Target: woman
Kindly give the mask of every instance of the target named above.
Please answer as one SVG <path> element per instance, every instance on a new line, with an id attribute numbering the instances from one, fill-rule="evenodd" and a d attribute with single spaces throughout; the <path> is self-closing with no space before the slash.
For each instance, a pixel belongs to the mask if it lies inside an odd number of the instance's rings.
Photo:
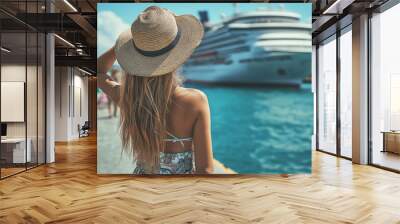
<path id="1" fill-rule="evenodd" d="M 108 108 L 109 116 L 110 119 L 117 116 L 117 108 L 118 106 L 116 102 L 112 100 L 110 96 L 107 95 L 107 104 Z M 111 79 L 115 81 L 119 81 L 118 80 L 117 74 L 120 72 L 116 69 L 112 69 L 111 72 Z"/>
<path id="2" fill-rule="evenodd" d="M 199 90 L 181 87 L 176 71 L 190 56 L 201 41 L 203 34 L 203 26 L 194 16 L 188 15 L 177 16 L 168 10 L 153 6 L 141 13 L 133 23 L 130 30 L 121 33 L 114 47 L 110 49 L 98 59 L 98 86 L 106 93 L 120 106 L 120 134 L 124 151 L 133 157 L 136 162 L 135 174 L 189 174 L 193 173 L 206 174 L 213 172 L 213 160 L 210 125 L 210 112 L 206 95 Z M 117 60 L 124 73 L 121 85 L 110 78 L 106 74 L 113 64 Z"/>

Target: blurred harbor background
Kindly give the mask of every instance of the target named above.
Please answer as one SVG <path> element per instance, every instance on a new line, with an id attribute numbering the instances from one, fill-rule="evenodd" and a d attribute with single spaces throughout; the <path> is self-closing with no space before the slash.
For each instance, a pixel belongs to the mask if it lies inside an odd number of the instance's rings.
<path id="1" fill-rule="evenodd" d="M 214 156 L 226 166 L 239 173 L 310 173 L 311 159 L 311 141 L 313 118 L 313 106 L 312 94 L 308 88 L 300 89 L 271 88 L 267 89 L 261 88 L 210 87 L 190 84 L 189 86 L 203 90 L 208 95 L 211 111 Z"/>
<path id="2" fill-rule="evenodd" d="M 313 118 L 313 100 L 311 92 L 307 84 L 302 88 L 298 89 L 278 88 L 265 88 L 210 86 L 195 84 L 187 84 L 184 86 L 202 89 L 208 96 L 211 110 L 213 147 L 214 157 L 228 168 L 238 173 L 258 174 L 273 173 L 311 173 L 311 141 Z M 121 148 L 118 129 L 119 122 L 118 113 L 116 117 L 109 117 L 108 105 L 100 105 L 98 112 L 98 147 L 103 149 L 98 155 L 99 173 L 131 173 L 134 168 L 134 163 L 125 156 L 121 156 Z"/>

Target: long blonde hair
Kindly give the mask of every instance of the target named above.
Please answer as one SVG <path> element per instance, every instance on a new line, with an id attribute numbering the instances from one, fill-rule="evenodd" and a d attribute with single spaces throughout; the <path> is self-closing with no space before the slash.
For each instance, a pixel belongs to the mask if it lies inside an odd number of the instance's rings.
<path id="1" fill-rule="evenodd" d="M 160 76 L 152 77 L 144 77 L 125 74 L 122 81 L 120 108 L 120 133 L 123 151 L 133 156 L 135 162 L 141 162 L 147 171 L 154 172 L 159 169 L 159 152 L 164 150 L 166 145 L 164 140 L 167 134 L 167 120 L 168 109 L 171 102 L 171 97 L 175 88 L 181 84 L 180 77 L 174 72 Z"/>

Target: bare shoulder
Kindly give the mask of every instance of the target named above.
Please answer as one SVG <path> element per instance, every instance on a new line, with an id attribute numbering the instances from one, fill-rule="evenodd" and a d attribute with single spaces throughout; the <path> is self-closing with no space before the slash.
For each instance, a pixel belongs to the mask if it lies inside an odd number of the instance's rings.
<path id="1" fill-rule="evenodd" d="M 207 101 L 207 95 L 202 91 L 198 89 L 192 88 L 188 88 L 180 87 L 179 92 L 180 90 L 181 94 L 185 96 L 191 100 L 200 101 Z"/>
<path id="2" fill-rule="evenodd" d="M 194 109 L 200 109 L 203 107 L 208 107 L 208 100 L 207 96 L 203 91 L 193 88 L 189 88 L 179 87 L 176 92 L 174 96 L 174 97 L 177 101 L 178 102 L 183 104 L 189 106 Z"/>

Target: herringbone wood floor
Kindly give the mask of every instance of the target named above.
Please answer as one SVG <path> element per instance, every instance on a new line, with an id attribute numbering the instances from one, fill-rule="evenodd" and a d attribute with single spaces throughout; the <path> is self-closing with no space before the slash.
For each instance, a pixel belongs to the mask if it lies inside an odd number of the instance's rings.
<path id="1" fill-rule="evenodd" d="M 96 139 L 91 137 L 68 144 L 57 144 L 56 164 L 43 166 L 4 180 L 0 181 L 0 223 L 172 223 L 381 223 L 400 223 L 400 175 L 368 166 L 353 165 L 348 161 L 318 152 L 313 153 L 313 175 L 273 176 L 250 176 L 246 175 L 209 177 L 158 177 L 100 176 L 96 175 Z"/>

